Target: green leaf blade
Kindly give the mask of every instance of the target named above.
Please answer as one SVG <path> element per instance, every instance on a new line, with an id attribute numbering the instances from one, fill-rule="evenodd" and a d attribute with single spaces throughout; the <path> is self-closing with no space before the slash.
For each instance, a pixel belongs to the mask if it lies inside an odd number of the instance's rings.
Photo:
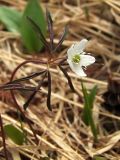
<path id="1" fill-rule="evenodd" d="M 12 8 L 7 7 L 5 6 L 1 6 L 0 9 L 0 22 L 2 22 L 4 24 L 8 31 L 15 32 L 15 33 L 19 33 L 20 29 L 20 24 L 22 15 L 23 14 L 18 11 Z"/>
<path id="2" fill-rule="evenodd" d="M 83 120 L 86 125 L 89 126 L 89 116 L 91 113 L 90 114 L 89 101 L 89 96 L 86 89 L 87 88 L 83 85 L 82 81 L 81 84 L 84 97 L 84 103 L 83 116 Z"/>
<path id="3" fill-rule="evenodd" d="M 93 105 L 97 91 L 97 86 L 95 85 L 92 89 L 89 94 L 89 104 L 92 110 L 93 106 Z"/>
<path id="4" fill-rule="evenodd" d="M 91 129 L 92 132 L 95 140 L 96 142 L 98 138 L 97 139 L 98 132 L 93 119 L 92 114 L 91 114 L 89 118 L 89 122 Z"/>
<path id="5" fill-rule="evenodd" d="M 97 136 L 98 132 L 93 119 L 92 111 L 93 105 L 97 91 L 97 86 L 94 86 L 90 92 L 89 95 L 88 99 L 89 103 L 89 110 L 90 114 L 89 121 L 90 126 L 95 139 L 96 140 L 97 140 Z"/>
<path id="6" fill-rule="evenodd" d="M 39 4 L 38 0 L 30 0 L 27 5 L 23 14 L 21 22 L 21 35 L 24 43 L 27 49 L 31 52 L 37 52 L 41 50 L 43 46 L 43 44 L 38 37 L 36 32 L 33 29 L 33 28 L 29 22 L 27 18 L 28 17 L 30 17 L 40 28 L 44 36 L 45 35 L 46 35 L 47 30 L 46 27 L 46 23 L 42 9 L 40 5 Z"/>
<path id="7" fill-rule="evenodd" d="M 4 127 L 4 131 L 9 138 L 15 143 L 18 145 L 22 145 L 24 143 L 25 137 L 24 133 L 22 132 L 17 128 L 11 124 L 6 125 Z"/>
<path id="8" fill-rule="evenodd" d="M 94 87 L 88 95 L 88 93 L 86 88 L 83 84 L 81 81 L 81 83 L 82 89 L 84 97 L 85 102 L 84 103 L 83 116 L 83 120 L 86 125 L 91 127 L 91 130 L 93 134 L 95 140 L 97 141 L 97 136 L 98 132 L 94 122 L 92 112 L 93 104 L 97 90 L 97 86 Z"/>

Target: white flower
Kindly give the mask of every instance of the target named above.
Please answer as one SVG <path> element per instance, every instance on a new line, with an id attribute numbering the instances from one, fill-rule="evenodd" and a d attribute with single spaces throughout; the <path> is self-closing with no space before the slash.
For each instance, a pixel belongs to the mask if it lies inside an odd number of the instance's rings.
<path id="1" fill-rule="evenodd" d="M 86 54 L 83 50 L 84 50 L 86 45 L 88 41 L 87 39 L 85 39 L 81 40 L 81 41 L 77 43 L 72 45 L 68 50 L 67 53 L 68 57 L 67 62 L 69 63 L 70 67 L 74 73 L 75 72 L 78 76 L 86 76 L 86 75 L 82 67 L 86 67 L 85 68 L 89 65 L 90 65 L 95 62 L 95 58 L 93 56 L 87 55 Z"/>

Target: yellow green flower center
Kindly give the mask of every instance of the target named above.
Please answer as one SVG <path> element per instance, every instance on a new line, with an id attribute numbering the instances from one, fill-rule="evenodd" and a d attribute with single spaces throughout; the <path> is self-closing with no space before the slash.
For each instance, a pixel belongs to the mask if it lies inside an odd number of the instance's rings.
<path id="1" fill-rule="evenodd" d="M 77 65 L 80 61 L 80 59 L 81 59 L 79 54 L 77 54 L 72 57 L 72 62 L 76 63 Z"/>

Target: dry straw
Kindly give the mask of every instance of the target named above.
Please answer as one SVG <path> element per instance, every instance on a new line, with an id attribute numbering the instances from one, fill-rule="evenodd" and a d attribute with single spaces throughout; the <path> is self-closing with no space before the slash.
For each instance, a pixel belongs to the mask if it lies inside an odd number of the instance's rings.
<path id="1" fill-rule="evenodd" d="M 79 94 L 79 96 L 70 91 L 66 80 L 60 70 L 56 68 L 51 68 L 52 76 L 52 100 L 53 112 L 48 111 L 45 101 L 45 95 L 47 92 L 45 87 L 41 89 L 42 94 L 37 94 L 35 101 L 26 112 L 34 127 L 38 133 L 39 144 L 37 147 L 34 142 L 32 133 L 27 124 L 25 122 L 24 127 L 27 133 L 29 142 L 28 145 L 21 146 L 17 146 L 8 140 L 6 142 L 11 151 L 17 150 L 20 153 L 33 160 L 39 160 L 41 156 L 46 156 L 48 150 L 57 152 L 57 160 L 86 160 L 96 155 L 100 155 L 112 160 L 116 160 L 120 159 L 120 153 L 118 149 L 120 146 L 120 132 L 117 126 L 120 121 L 119 117 L 107 111 L 100 106 L 103 101 L 102 94 L 107 90 L 107 81 L 108 73 L 112 73 L 112 75 L 120 78 L 120 6 L 120 2 L 116 0 L 62 0 L 50 0 L 48 1 L 42 0 L 42 6 L 45 10 L 46 4 L 52 14 L 55 25 L 56 37 L 58 37 L 57 33 L 63 32 L 61 30 L 65 24 L 69 24 L 69 33 L 63 44 L 63 48 L 59 56 L 66 54 L 66 50 L 71 44 L 84 38 L 90 39 L 86 50 L 96 57 L 97 61 L 95 65 L 89 69 L 89 78 L 82 78 L 87 88 L 90 88 L 97 84 L 99 89 L 94 106 L 94 118 L 99 127 L 99 141 L 95 146 L 90 129 L 85 125 L 81 118 L 81 113 L 83 108 L 83 104 L 81 100 L 83 96 L 81 91 L 80 82 L 80 78 L 70 72 L 69 74 L 72 78 L 73 83 Z M 29 57 L 33 56 L 21 53 L 24 52 L 21 47 L 20 36 L 3 30 L 3 26 L 0 24 L 0 84 L 8 81 L 11 73 L 17 65 L 24 61 L 25 57 Z M 20 125 L 16 119 L 7 112 L 16 112 L 13 102 L 10 102 L 9 94 L 5 94 L 6 98 L 2 101 L 3 96 L 0 92 L 0 112 L 1 110 L 4 124 L 11 123 L 17 126 Z M 45 68 L 45 66 L 32 64 L 30 64 L 19 70 L 19 74 L 16 75 L 16 78 L 20 78 L 21 76 L 25 76 L 33 71 Z M 0 0 L 0 4 L 4 4 L 22 10 L 27 2 L 23 0 L 19 1 L 13 0 Z M 113 127 L 117 129 L 112 132 L 105 131 L 103 124 L 111 122 L 113 123 Z M 20 104 L 23 104 L 25 95 L 18 95 L 18 100 Z M 30 80 L 31 85 L 36 85 L 36 81 Z M 55 43 L 57 43 L 59 39 L 55 38 Z"/>

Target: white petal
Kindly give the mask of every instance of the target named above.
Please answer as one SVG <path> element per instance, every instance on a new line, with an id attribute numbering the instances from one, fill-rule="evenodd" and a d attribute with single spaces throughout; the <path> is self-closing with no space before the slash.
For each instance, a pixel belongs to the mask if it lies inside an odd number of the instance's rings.
<path id="1" fill-rule="evenodd" d="M 81 40 L 82 41 L 75 43 L 77 44 L 74 44 L 69 48 L 67 52 L 68 56 L 69 59 L 73 59 L 72 58 L 75 54 L 82 53 L 83 53 L 83 51 L 88 41 L 87 39 L 85 39 Z"/>
<path id="2" fill-rule="evenodd" d="M 80 53 L 84 51 L 82 50 L 84 50 L 86 45 L 88 41 L 87 39 L 84 39 L 74 45 L 74 52 L 76 53 Z"/>
<path id="3" fill-rule="evenodd" d="M 68 49 L 67 53 L 68 57 L 68 59 L 72 59 L 73 55 L 76 54 L 74 50 L 74 44 Z"/>
<path id="4" fill-rule="evenodd" d="M 81 56 L 80 65 L 81 66 L 85 66 L 85 67 L 89 65 L 90 65 L 95 62 L 95 58 L 93 56 L 87 55 L 81 55 L 80 58 Z"/>
<path id="5" fill-rule="evenodd" d="M 83 70 L 81 66 L 80 68 L 80 64 L 76 64 L 72 62 L 72 61 L 68 59 L 67 62 L 68 60 L 69 65 L 73 72 L 74 72 L 79 76 L 84 77 L 82 76 L 86 76 L 85 72 Z"/>

